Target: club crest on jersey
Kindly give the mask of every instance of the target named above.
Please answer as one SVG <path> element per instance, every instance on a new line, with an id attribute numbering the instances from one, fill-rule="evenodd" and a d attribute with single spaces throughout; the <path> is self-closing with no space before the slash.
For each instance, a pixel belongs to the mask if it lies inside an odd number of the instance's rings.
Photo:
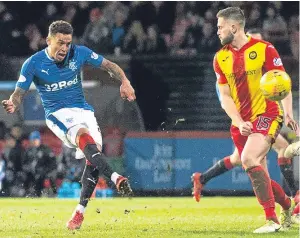
<path id="1" fill-rule="evenodd" d="M 253 60 L 257 58 L 257 53 L 255 51 L 251 51 L 249 54 L 249 58 Z"/>
<path id="2" fill-rule="evenodd" d="M 73 60 L 69 62 L 69 69 L 71 69 L 73 71 L 77 70 L 77 67 L 76 62 L 77 61 Z"/>

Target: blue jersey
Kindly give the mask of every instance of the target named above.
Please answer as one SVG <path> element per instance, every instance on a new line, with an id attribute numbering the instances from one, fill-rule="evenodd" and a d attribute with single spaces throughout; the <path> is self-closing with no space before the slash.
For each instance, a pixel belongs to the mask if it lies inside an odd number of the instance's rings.
<path id="1" fill-rule="evenodd" d="M 38 52 L 25 61 L 22 67 L 19 79 L 16 86 L 26 90 L 28 90 L 32 82 L 34 83 L 40 95 L 45 112 L 46 118 L 52 113 L 63 108 L 81 108 L 91 110 L 95 110 L 86 101 L 83 93 L 82 84 L 80 73 L 81 67 L 86 64 L 89 64 L 95 67 L 98 67 L 102 64 L 103 56 L 97 54 L 85 46 L 71 45 L 71 46 L 67 55 L 63 62 L 57 63 L 50 57 L 45 49 Z"/>

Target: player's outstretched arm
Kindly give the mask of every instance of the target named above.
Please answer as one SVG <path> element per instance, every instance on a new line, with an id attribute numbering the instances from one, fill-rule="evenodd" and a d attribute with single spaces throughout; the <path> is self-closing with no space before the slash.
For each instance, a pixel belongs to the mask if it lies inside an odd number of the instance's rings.
<path id="1" fill-rule="evenodd" d="M 265 65 L 264 66 L 266 70 L 267 71 L 275 69 L 285 71 L 285 70 L 280 57 L 277 51 L 273 45 L 268 45 L 266 49 L 265 61 Z M 284 114 L 284 120 L 286 125 L 297 133 L 299 129 L 298 123 L 294 120 L 293 114 L 292 103 L 292 92 L 291 92 L 281 101 L 283 106 Z"/>
<path id="2" fill-rule="evenodd" d="M 117 64 L 110 61 L 104 58 L 101 65 L 101 68 L 109 73 L 111 77 L 112 77 L 120 81 L 121 82 L 126 81 L 128 80 L 124 72 Z"/>
<path id="3" fill-rule="evenodd" d="M 294 121 L 292 106 L 292 93 L 290 92 L 287 97 L 282 100 L 282 104 L 284 112 L 285 124 L 291 129 L 297 133 L 299 133 L 299 128 L 298 124 L 295 119 Z"/>
<path id="4" fill-rule="evenodd" d="M 13 93 L 8 100 L 3 100 L 2 103 L 3 107 L 6 111 L 6 112 L 11 114 L 15 112 L 15 111 L 19 109 L 20 104 L 21 104 L 26 93 L 27 92 L 19 87 L 16 87 L 15 91 Z"/>
<path id="5" fill-rule="evenodd" d="M 121 98 L 126 99 L 129 101 L 133 101 L 136 99 L 135 92 L 129 81 L 126 76 L 123 70 L 116 64 L 104 58 L 101 65 L 101 68 L 109 73 L 111 77 L 112 77 L 118 80 L 122 83 L 120 89 Z"/>

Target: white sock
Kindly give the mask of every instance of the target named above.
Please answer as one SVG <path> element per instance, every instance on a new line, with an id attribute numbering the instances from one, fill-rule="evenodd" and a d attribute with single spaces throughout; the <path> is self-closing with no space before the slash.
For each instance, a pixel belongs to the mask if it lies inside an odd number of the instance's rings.
<path id="1" fill-rule="evenodd" d="M 119 176 L 122 176 L 118 174 L 119 173 L 113 172 L 113 174 L 111 175 L 111 179 L 116 185 L 116 182 Z"/>
<path id="2" fill-rule="evenodd" d="M 77 205 L 75 210 L 78 211 L 83 214 L 85 211 L 85 207 L 80 204 Z"/>

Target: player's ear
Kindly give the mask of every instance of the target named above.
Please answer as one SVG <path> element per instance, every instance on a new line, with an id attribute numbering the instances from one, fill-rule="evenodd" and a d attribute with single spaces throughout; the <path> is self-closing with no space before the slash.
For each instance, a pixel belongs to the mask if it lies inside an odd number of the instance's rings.
<path id="1" fill-rule="evenodd" d="M 47 45 L 49 46 L 51 43 L 51 37 L 47 36 L 46 41 Z"/>
<path id="2" fill-rule="evenodd" d="M 232 34 L 236 34 L 237 30 L 237 27 L 234 25 L 232 25 Z"/>

